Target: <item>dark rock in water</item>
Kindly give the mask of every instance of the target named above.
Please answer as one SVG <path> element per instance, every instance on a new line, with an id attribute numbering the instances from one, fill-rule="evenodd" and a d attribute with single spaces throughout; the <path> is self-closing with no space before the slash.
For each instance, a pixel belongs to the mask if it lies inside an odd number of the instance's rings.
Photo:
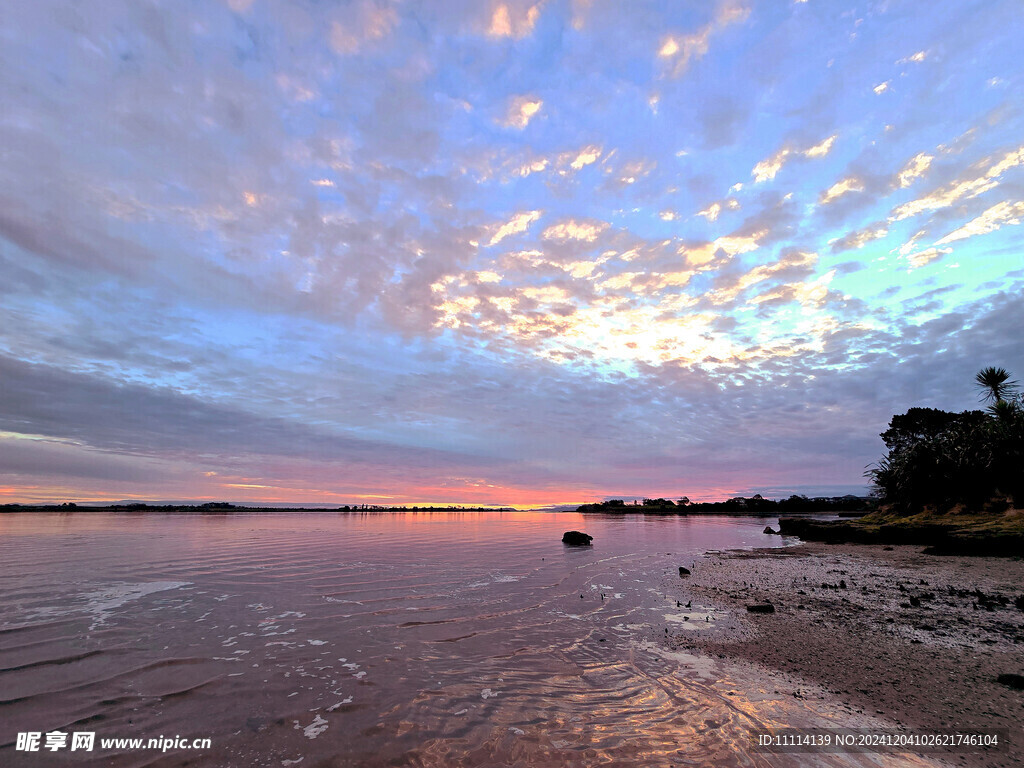
<path id="1" fill-rule="evenodd" d="M 775 612 L 775 607 L 770 603 L 766 603 L 762 604 L 752 604 L 746 606 L 748 612 L 755 613 L 760 613 L 767 614 Z"/>
<path id="2" fill-rule="evenodd" d="M 998 675 L 996 682 L 1018 690 L 1024 690 L 1024 676 L 1018 674 L 1008 673 Z"/>
<path id="3" fill-rule="evenodd" d="M 592 544 L 593 537 L 585 533 L 577 531 L 568 531 L 563 534 L 562 541 L 564 544 L 583 546 Z"/>
<path id="4" fill-rule="evenodd" d="M 773 530 L 770 526 L 766 526 L 763 531 L 764 534 L 777 535 L 779 534 L 779 531 Z"/>
<path id="5" fill-rule="evenodd" d="M 679 566 L 679 575 L 681 576 L 690 575 L 691 571 L 683 566 Z"/>

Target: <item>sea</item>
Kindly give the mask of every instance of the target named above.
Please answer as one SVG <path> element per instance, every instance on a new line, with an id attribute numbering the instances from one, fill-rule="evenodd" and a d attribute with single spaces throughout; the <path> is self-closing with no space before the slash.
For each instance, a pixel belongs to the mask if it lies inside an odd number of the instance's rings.
<path id="1" fill-rule="evenodd" d="M 12 513 L 0 515 L 0 765 L 11 766 L 574 766 L 888 765 L 883 755 L 765 755 L 752 747 L 753 729 L 842 725 L 748 665 L 680 652 L 667 637 L 711 631 L 727 618 L 724 609 L 690 593 L 678 567 L 696 569 L 716 551 L 792 544 L 762 531 L 778 521 L 766 518 L 620 515 L 510 511 L 315 511 L 259 513 L 234 510 L 220 515 L 129 512 Z M 593 535 L 592 547 L 570 547 L 560 541 L 567 529 Z"/>

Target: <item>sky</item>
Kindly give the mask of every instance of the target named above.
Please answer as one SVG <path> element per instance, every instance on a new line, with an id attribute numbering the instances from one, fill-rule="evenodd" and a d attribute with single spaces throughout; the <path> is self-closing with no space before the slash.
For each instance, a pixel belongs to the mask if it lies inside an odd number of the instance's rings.
<path id="1" fill-rule="evenodd" d="M 18 0 L 0 13 L 0 503 L 139 499 L 324 504 L 550 504 L 648 496 L 713 500 L 758 492 L 769 497 L 866 493 L 865 469 L 885 452 L 879 436 L 892 415 L 917 405 L 957 411 L 979 407 L 973 374 L 992 364 L 1024 377 L 1024 102 L 1023 15 L 1018 0 L 849 2 L 818 0 L 631 1 L 189 0 L 86 3 Z"/>

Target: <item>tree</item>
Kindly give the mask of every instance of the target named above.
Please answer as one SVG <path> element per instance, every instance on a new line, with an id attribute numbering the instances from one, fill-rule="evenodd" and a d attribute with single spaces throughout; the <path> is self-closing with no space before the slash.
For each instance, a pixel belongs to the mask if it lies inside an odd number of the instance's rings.
<path id="1" fill-rule="evenodd" d="M 957 423 L 977 423 L 985 418 L 984 411 L 973 411 L 961 413 L 953 413 L 937 409 L 913 407 L 904 414 L 893 415 L 888 429 L 880 435 L 889 451 L 904 451 L 924 440 L 936 438 Z"/>
<path id="2" fill-rule="evenodd" d="M 1018 381 L 1009 381 L 1010 375 L 1004 368 L 990 366 L 979 371 L 975 378 L 976 385 L 982 390 L 981 399 L 985 401 L 990 401 L 994 404 L 1005 400 L 1016 392 Z"/>
<path id="3" fill-rule="evenodd" d="M 978 372 L 974 381 L 983 391 L 983 399 L 993 401 L 987 414 L 981 411 L 954 413 L 924 408 L 911 408 L 906 414 L 894 416 L 887 431 L 881 434 L 889 452 L 866 473 L 873 481 L 884 501 L 908 512 L 916 512 L 928 506 L 943 510 L 961 502 L 969 509 L 980 509 L 989 503 L 1011 497 L 1018 503 L 1024 499 L 1024 408 L 1015 392 L 1017 384 L 1003 368 L 990 367 Z"/>

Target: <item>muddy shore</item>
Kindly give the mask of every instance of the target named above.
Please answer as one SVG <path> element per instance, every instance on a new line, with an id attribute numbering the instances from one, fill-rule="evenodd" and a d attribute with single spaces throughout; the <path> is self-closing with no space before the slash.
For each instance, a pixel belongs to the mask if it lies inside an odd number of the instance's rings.
<path id="1" fill-rule="evenodd" d="M 881 717 L 909 729 L 1010 729 L 1010 752 L 943 755 L 951 765 L 1004 766 L 1024 764 L 1024 692 L 996 681 L 1001 674 L 1024 675 L 1024 612 L 1015 601 L 1024 593 L 1024 563 L 1021 559 L 937 556 L 922 554 L 923 547 L 805 543 L 792 548 L 710 553 L 677 586 L 679 601 L 719 610 L 711 629 L 703 632 L 673 631 L 669 636 L 670 647 L 730 659 L 743 659 L 777 671 L 781 682 L 797 697 L 829 696 L 859 713 Z M 749 613 L 746 606 L 772 603 L 773 613 Z"/>

